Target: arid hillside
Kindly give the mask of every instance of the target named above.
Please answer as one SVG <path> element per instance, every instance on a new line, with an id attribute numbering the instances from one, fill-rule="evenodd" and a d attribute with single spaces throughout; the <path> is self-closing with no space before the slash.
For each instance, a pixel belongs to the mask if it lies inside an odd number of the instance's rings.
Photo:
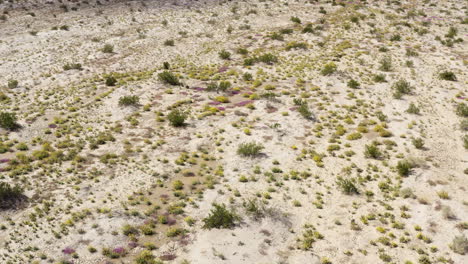
<path id="1" fill-rule="evenodd" d="M 383 1 L 295 0 L 191 1 L 187 0 L 133 1 L 0 0 L 0 263 L 149 264 L 339 264 L 385 263 L 412 264 L 468 264 L 468 6 L 466 0 L 393 0 Z"/>

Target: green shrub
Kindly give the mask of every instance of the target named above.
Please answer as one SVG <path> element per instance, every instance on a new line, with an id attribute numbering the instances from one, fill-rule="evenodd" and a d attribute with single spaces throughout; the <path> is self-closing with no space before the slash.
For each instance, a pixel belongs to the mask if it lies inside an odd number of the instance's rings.
<path id="1" fill-rule="evenodd" d="M 284 38 L 282 34 L 277 32 L 273 32 L 269 37 L 273 40 L 277 40 L 282 41 L 284 40 Z"/>
<path id="2" fill-rule="evenodd" d="M 272 64 L 278 62 L 278 58 L 274 55 L 270 53 L 267 53 L 263 54 L 256 59 L 259 61 L 268 64 Z"/>
<path id="3" fill-rule="evenodd" d="M 124 96 L 119 98 L 119 105 L 123 106 L 138 105 L 139 103 L 139 97 L 135 95 L 133 96 Z"/>
<path id="4" fill-rule="evenodd" d="M 412 114 L 416 114 L 416 115 L 420 113 L 420 109 L 413 103 L 410 103 L 410 104 L 407 110 L 405 111 L 408 113 Z"/>
<path id="5" fill-rule="evenodd" d="M 412 144 L 418 149 L 422 149 L 424 146 L 424 142 L 422 138 L 413 138 L 412 140 Z"/>
<path id="6" fill-rule="evenodd" d="M 341 177 L 338 177 L 336 183 L 341 190 L 346 194 L 359 194 L 359 192 L 352 179 L 345 179 Z"/>
<path id="7" fill-rule="evenodd" d="M 122 232 L 125 236 L 134 235 L 138 235 L 139 233 L 138 229 L 135 227 L 128 224 L 127 224 L 122 227 Z"/>
<path id="8" fill-rule="evenodd" d="M 6 209 L 12 206 L 14 202 L 22 198 L 23 196 L 23 192 L 22 188 L 16 185 L 17 186 L 12 186 L 9 184 L 5 182 L 0 182 L 0 208 Z"/>
<path id="9" fill-rule="evenodd" d="M 114 51 L 114 46 L 110 44 L 105 44 L 102 50 L 102 52 L 107 53 L 113 53 Z"/>
<path id="10" fill-rule="evenodd" d="M 374 144 L 370 144 L 372 145 L 365 145 L 365 149 L 364 154 L 366 158 L 369 158 L 378 159 L 382 157 L 382 154 L 378 147 Z"/>
<path id="11" fill-rule="evenodd" d="M 207 229 L 218 228 L 231 228 L 241 219 L 238 215 L 233 212 L 228 210 L 224 204 L 218 204 L 214 203 L 210 213 L 207 217 L 202 220 L 204 223 L 203 228 Z"/>
<path id="12" fill-rule="evenodd" d="M 288 51 L 292 49 L 307 49 L 307 43 L 303 42 L 299 42 L 293 41 L 287 44 L 285 49 Z"/>
<path id="13" fill-rule="evenodd" d="M 251 143 L 241 143 L 238 148 L 237 150 L 237 154 L 247 157 L 251 157 L 259 155 L 260 153 L 264 148 L 264 147 L 262 144 L 254 142 L 249 142 Z"/>
<path id="14" fill-rule="evenodd" d="M 290 18 L 291 21 L 298 24 L 301 24 L 301 22 L 300 18 L 296 17 L 294 17 L 294 16 Z"/>
<path id="15" fill-rule="evenodd" d="M 410 83 L 403 79 L 401 79 L 392 85 L 392 89 L 394 90 L 393 96 L 395 97 L 393 98 L 399 99 L 405 94 L 410 94 L 413 88 L 411 87 Z"/>
<path id="16" fill-rule="evenodd" d="M 463 143 L 465 149 L 468 149 L 468 135 L 466 135 L 462 137 Z"/>
<path id="17" fill-rule="evenodd" d="M 112 76 L 108 76 L 106 79 L 106 81 L 105 81 L 107 86 L 115 86 L 117 82 L 117 79 L 116 78 Z"/>
<path id="18" fill-rule="evenodd" d="M 4 128 L 5 129 L 12 130 L 18 127 L 18 124 L 16 123 L 17 119 L 15 114 L 13 113 L 5 112 L 1 112 L 0 115 L 0 127 Z"/>
<path id="19" fill-rule="evenodd" d="M 468 131 L 468 119 L 463 119 L 460 123 L 460 129 L 463 131 Z"/>
<path id="20" fill-rule="evenodd" d="M 166 61 L 164 62 L 163 63 L 163 69 L 168 70 L 170 69 L 170 63 Z"/>
<path id="21" fill-rule="evenodd" d="M 13 89 L 18 87 L 18 81 L 16 80 L 9 80 L 8 83 L 8 88 Z"/>
<path id="22" fill-rule="evenodd" d="M 443 71 L 439 73 L 439 79 L 450 81 L 457 81 L 456 75 L 453 72 L 449 71 Z"/>
<path id="23" fill-rule="evenodd" d="M 398 174 L 401 176 L 407 176 L 411 173 L 412 165 L 409 161 L 405 160 L 401 160 L 403 161 L 399 161 L 396 167 L 397 169 Z"/>
<path id="24" fill-rule="evenodd" d="M 314 28 L 313 30 L 312 24 L 308 24 L 303 28 L 302 33 L 314 33 Z"/>
<path id="25" fill-rule="evenodd" d="M 188 117 L 188 113 L 182 111 L 178 109 L 174 109 L 169 113 L 167 117 L 171 125 L 175 127 L 180 127 L 185 125 L 185 121 Z"/>
<path id="26" fill-rule="evenodd" d="M 302 116 L 306 119 L 310 120 L 314 119 L 313 113 L 310 110 L 306 102 L 305 104 L 301 104 L 298 109 L 298 111 L 301 115 Z"/>
<path id="27" fill-rule="evenodd" d="M 72 70 L 82 70 L 82 65 L 79 63 L 68 63 L 64 65 L 63 68 L 65 71 Z"/>
<path id="28" fill-rule="evenodd" d="M 150 250 L 144 250 L 136 257 L 135 262 L 137 264 L 159 264 L 162 262 L 157 261 L 155 258 L 155 257 Z"/>
<path id="29" fill-rule="evenodd" d="M 337 67 L 333 62 L 330 62 L 325 65 L 321 71 L 321 74 L 325 76 L 331 75 L 332 74 L 336 71 Z"/>
<path id="30" fill-rule="evenodd" d="M 464 103 L 459 103 L 456 107 L 456 114 L 462 117 L 468 117 L 468 105 Z"/>
<path id="31" fill-rule="evenodd" d="M 352 79 L 348 81 L 347 86 L 350 88 L 355 89 L 359 88 L 360 84 L 356 80 Z"/>
<path id="32" fill-rule="evenodd" d="M 229 60 L 231 56 L 231 53 L 225 50 L 223 50 L 218 53 L 218 54 L 221 59 L 225 60 Z"/>
<path id="33" fill-rule="evenodd" d="M 166 46 L 175 46 L 175 41 L 171 39 L 169 40 L 164 41 L 164 43 L 162 43 Z"/>
<path id="34" fill-rule="evenodd" d="M 172 85 L 180 85 L 180 81 L 179 81 L 178 77 L 171 72 L 167 71 L 164 71 L 158 74 L 158 78 L 161 82 Z"/>
<path id="35" fill-rule="evenodd" d="M 380 83 L 382 82 L 386 82 L 386 76 L 383 74 L 377 74 L 373 76 L 373 81 Z"/>

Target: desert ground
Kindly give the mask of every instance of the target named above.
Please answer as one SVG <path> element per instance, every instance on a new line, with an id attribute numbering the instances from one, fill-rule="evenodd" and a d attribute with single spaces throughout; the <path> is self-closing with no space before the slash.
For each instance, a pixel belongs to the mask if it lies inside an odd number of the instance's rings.
<path id="1" fill-rule="evenodd" d="M 0 0 L 0 263 L 149 264 L 238 264 L 439 263 L 468 264 L 468 2 L 464 0 L 370 0 L 366 1 L 312 0 L 231 0 L 162 0 L 136 1 Z"/>

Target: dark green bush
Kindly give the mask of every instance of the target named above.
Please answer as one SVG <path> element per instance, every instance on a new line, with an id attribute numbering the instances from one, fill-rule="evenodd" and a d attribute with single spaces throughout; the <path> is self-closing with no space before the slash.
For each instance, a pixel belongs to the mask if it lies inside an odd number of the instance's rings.
<path id="1" fill-rule="evenodd" d="M 348 81 L 347 86 L 350 88 L 355 89 L 359 88 L 360 84 L 356 80 L 352 79 Z"/>
<path id="2" fill-rule="evenodd" d="M 22 198 L 23 196 L 23 192 L 22 188 L 16 185 L 17 186 L 12 186 L 9 184 L 5 182 L 0 182 L 0 208 L 5 209 L 9 208 L 10 207 L 14 204 L 14 202 Z"/>
<path id="3" fill-rule="evenodd" d="M 114 46 L 110 44 L 105 44 L 102 50 L 102 52 L 107 53 L 113 53 L 114 51 Z"/>
<path id="4" fill-rule="evenodd" d="M 443 71 L 439 73 L 439 78 L 443 80 L 450 81 L 457 81 L 456 75 L 453 72 L 449 71 Z"/>
<path id="5" fill-rule="evenodd" d="M 169 113 L 167 117 L 171 125 L 175 127 L 180 127 L 185 125 L 185 121 L 188 117 L 188 114 L 185 112 L 178 109 L 174 109 Z"/>
<path id="6" fill-rule="evenodd" d="M 253 157 L 259 155 L 260 153 L 264 148 L 264 147 L 262 144 L 254 142 L 249 142 L 251 143 L 241 143 L 238 148 L 237 150 L 237 154 L 247 157 Z"/>
<path id="7" fill-rule="evenodd" d="M 123 106 L 138 105 L 139 103 L 139 97 L 135 95 L 131 96 L 124 96 L 119 98 L 119 105 Z"/>
<path id="8" fill-rule="evenodd" d="M 310 110 L 307 103 L 306 103 L 299 105 L 298 111 L 305 119 L 309 119 L 310 120 L 314 119 L 313 113 Z"/>
<path id="9" fill-rule="evenodd" d="M 296 17 L 294 17 L 294 16 L 290 18 L 291 21 L 298 24 L 301 24 L 301 22 L 300 18 Z"/>
<path id="10" fill-rule="evenodd" d="M 72 70 L 82 70 L 82 65 L 79 63 L 68 63 L 64 65 L 63 68 L 65 71 Z"/>
<path id="11" fill-rule="evenodd" d="M 8 83 L 8 88 L 13 89 L 18 87 L 18 81 L 16 80 L 9 80 Z"/>
<path id="12" fill-rule="evenodd" d="M 240 217 L 232 211 L 228 210 L 224 204 L 218 204 L 214 203 L 210 213 L 207 217 L 202 220 L 204 223 L 203 228 L 207 229 L 218 228 L 230 228 L 234 227 L 236 223 L 240 220 Z"/>
<path id="13" fill-rule="evenodd" d="M 106 85 L 109 86 L 115 86 L 117 82 L 117 79 L 116 78 L 112 76 L 108 76 L 107 78 L 106 76 Z"/>
<path id="14" fill-rule="evenodd" d="M 167 46 L 175 46 L 175 41 L 171 39 L 169 40 L 164 41 L 164 45 Z"/>
<path id="15" fill-rule="evenodd" d="M 0 127 L 4 128 L 5 129 L 12 130 L 18 127 L 18 124 L 16 123 L 17 119 L 15 114 L 13 113 L 5 112 L 1 112 L 0 115 Z"/>
<path id="16" fill-rule="evenodd" d="M 180 85 L 180 81 L 179 81 L 178 77 L 171 72 L 167 71 L 165 71 L 158 74 L 158 79 L 164 83 L 172 85 Z"/>
<path id="17" fill-rule="evenodd" d="M 169 62 L 163 62 L 163 67 L 165 70 L 169 70 L 170 69 L 170 65 Z"/>
<path id="18" fill-rule="evenodd" d="M 223 50 L 218 53 L 218 54 L 221 59 L 225 60 L 229 60 L 231 56 L 231 53 L 225 50 Z"/>
<path id="19" fill-rule="evenodd" d="M 272 64 L 278 62 L 278 58 L 274 55 L 270 53 L 267 53 L 263 54 L 256 59 L 259 61 L 268 64 Z"/>

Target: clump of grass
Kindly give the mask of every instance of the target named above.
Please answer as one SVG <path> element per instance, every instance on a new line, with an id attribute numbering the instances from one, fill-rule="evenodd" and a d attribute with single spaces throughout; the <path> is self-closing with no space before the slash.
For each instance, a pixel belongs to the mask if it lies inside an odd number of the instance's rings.
<path id="1" fill-rule="evenodd" d="M 251 157 L 258 156 L 260 153 L 264 148 L 264 147 L 262 144 L 254 142 L 250 142 L 248 143 L 241 143 L 238 148 L 237 150 L 237 154 L 246 157 Z"/>
<path id="2" fill-rule="evenodd" d="M 418 149 L 423 149 L 424 147 L 424 142 L 422 138 L 413 138 L 412 140 L 412 144 Z"/>
<path id="3" fill-rule="evenodd" d="M 294 16 L 290 18 L 291 21 L 297 24 L 301 24 L 301 22 L 300 18 L 296 17 L 294 17 Z"/>
<path id="4" fill-rule="evenodd" d="M 359 88 L 360 84 L 356 80 L 352 79 L 348 81 L 347 86 L 350 88 L 355 89 Z"/>
<path id="5" fill-rule="evenodd" d="M 177 86 L 175 85 L 180 85 L 180 82 L 177 76 L 171 72 L 167 71 L 164 71 L 158 74 L 158 79 L 162 82 L 170 85 Z"/>
<path id="6" fill-rule="evenodd" d="M 236 223 L 241 219 L 235 212 L 228 210 L 224 204 L 218 204 L 214 203 L 210 213 L 207 217 L 202 220 L 204 223 L 203 228 L 207 229 L 220 228 L 230 228 L 234 227 Z"/>
<path id="7" fill-rule="evenodd" d="M 135 95 L 131 96 L 124 96 L 119 98 L 119 105 L 123 106 L 138 105 L 139 103 L 139 97 Z"/>
<path id="8" fill-rule="evenodd" d="M 410 103 L 410 104 L 407 110 L 406 111 L 407 113 L 414 114 L 418 115 L 420 113 L 420 109 L 413 103 Z"/>
<path id="9" fill-rule="evenodd" d="M 185 112 L 178 109 L 174 109 L 169 113 L 167 117 L 171 125 L 175 127 L 180 127 L 185 125 L 185 121 L 188 117 L 188 113 Z"/>
<path id="10" fill-rule="evenodd" d="M 165 40 L 163 44 L 166 46 L 175 46 L 175 41 L 171 39 L 167 40 Z"/>

